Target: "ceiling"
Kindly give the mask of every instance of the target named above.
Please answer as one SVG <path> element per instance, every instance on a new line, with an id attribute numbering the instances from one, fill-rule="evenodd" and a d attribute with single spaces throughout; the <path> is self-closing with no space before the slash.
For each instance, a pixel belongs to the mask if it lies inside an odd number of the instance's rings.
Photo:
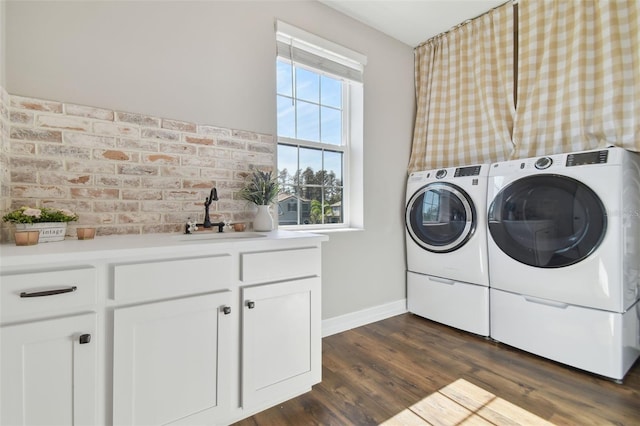
<path id="1" fill-rule="evenodd" d="M 416 46 L 434 36 L 448 30 L 456 25 L 480 15 L 501 4 L 505 3 L 505 0 L 355 0 L 318 0 L 324 4 L 342 13 L 366 24 L 412 47 Z"/>

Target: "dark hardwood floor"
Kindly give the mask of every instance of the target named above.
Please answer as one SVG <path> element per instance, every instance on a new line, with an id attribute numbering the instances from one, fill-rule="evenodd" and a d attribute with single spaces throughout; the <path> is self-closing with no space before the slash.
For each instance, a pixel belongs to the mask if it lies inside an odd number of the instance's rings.
<path id="1" fill-rule="evenodd" d="M 546 424 L 563 425 L 640 425 L 640 362 L 636 363 L 621 384 L 547 360 L 487 339 L 456 330 L 411 314 L 404 314 L 331 336 L 323 338 L 323 381 L 305 394 L 237 423 L 241 426 L 250 425 L 406 425 L 516 425 Z"/>

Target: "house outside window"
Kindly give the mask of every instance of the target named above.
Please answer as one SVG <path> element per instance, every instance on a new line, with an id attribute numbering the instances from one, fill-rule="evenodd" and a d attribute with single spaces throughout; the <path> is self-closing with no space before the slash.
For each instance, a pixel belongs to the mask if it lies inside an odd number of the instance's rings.
<path id="1" fill-rule="evenodd" d="M 362 225 L 362 155 L 352 155 L 354 148 L 362 145 L 362 104 L 362 72 L 366 60 L 363 56 L 284 23 L 277 21 L 277 104 L 278 178 L 280 185 L 278 201 L 278 222 L 280 226 L 308 229 L 358 227 Z"/>

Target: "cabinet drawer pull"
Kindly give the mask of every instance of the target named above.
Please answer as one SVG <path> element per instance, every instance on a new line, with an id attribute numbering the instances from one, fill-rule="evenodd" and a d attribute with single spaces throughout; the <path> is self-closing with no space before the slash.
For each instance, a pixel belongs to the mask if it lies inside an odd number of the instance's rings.
<path id="1" fill-rule="evenodd" d="M 255 307 L 255 302 L 253 301 L 247 301 L 247 307 L 250 309 L 254 309 Z"/>
<path id="2" fill-rule="evenodd" d="M 441 283 L 449 285 L 454 285 L 455 283 L 455 281 L 450 279 L 446 279 L 442 278 L 429 276 L 428 279 L 429 280 L 435 282 Z"/>
<path id="3" fill-rule="evenodd" d="M 231 312 L 231 307 L 227 306 L 224 306 L 223 308 L 223 312 L 225 315 L 229 315 Z"/>
<path id="4" fill-rule="evenodd" d="M 83 334 L 79 336 L 79 343 L 82 344 L 86 344 L 90 343 L 91 339 L 91 334 Z"/>
<path id="5" fill-rule="evenodd" d="M 524 297 L 525 300 L 532 303 L 535 303 L 557 308 L 566 309 L 569 305 L 565 303 L 552 301 L 550 300 L 536 298 L 526 296 L 528 297 Z"/>
<path id="6" fill-rule="evenodd" d="M 62 289 L 58 289 L 36 292 L 24 292 L 20 293 L 20 298 L 41 297 L 48 296 L 67 293 L 74 292 L 77 290 L 77 286 L 73 286 L 71 287 Z"/>

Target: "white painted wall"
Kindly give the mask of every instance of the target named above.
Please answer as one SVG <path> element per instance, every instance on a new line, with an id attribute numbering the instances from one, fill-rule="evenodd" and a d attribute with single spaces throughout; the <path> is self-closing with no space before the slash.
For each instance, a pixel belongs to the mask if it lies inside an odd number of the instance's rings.
<path id="1" fill-rule="evenodd" d="M 6 5 L 6 25 L 3 36 L 6 41 L 6 90 L 12 94 L 133 112 L 251 131 L 276 134 L 274 20 L 279 19 L 366 55 L 368 62 L 365 72 L 364 164 L 365 192 L 365 231 L 333 233 L 323 250 L 323 319 L 332 318 L 406 298 L 403 211 L 405 180 L 411 142 L 414 113 L 413 49 L 313 0 L 294 1 L 106 2 L 57 1 L 53 2 L 9 1 Z"/>
<path id="2" fill-rule="evenodd" d="M 5 1 L 0 0 L 0 86 L 4 88 L 6 84 L 5 78 L 6 74 L 6 37 L 5 35 L 6 23 L 5 14 L 6 5 Z"/>

